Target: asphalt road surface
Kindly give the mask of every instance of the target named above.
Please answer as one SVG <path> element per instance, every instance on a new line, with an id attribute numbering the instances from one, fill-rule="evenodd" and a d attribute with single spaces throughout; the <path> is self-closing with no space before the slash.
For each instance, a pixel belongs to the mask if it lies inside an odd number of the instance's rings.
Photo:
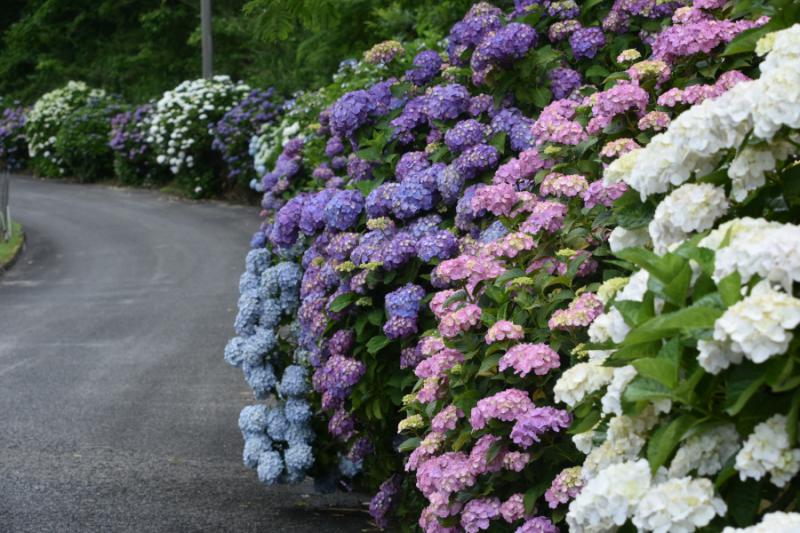
<path id="1" fill-rule="evenodd" d="M 169 198 L 154 192 L 14 178 L 11 185 L 12 214 L 23 224 L 29 240 L 18 263 L 0 279 L 0 532 L 172 532 L 219 531 L 252 532 L 359 532 L 368 522 L 349 496 L 312 494 L 308 485 L 267 489 L 240 463 L 242 441 L 237 426 L 238 413 L 252 398 L 239 370 L 227 366 L 221 358 L 235 312 L 237 286 L 250 234 L 258 222 L 255 209 L 218 203 L 194 203 Z"/>

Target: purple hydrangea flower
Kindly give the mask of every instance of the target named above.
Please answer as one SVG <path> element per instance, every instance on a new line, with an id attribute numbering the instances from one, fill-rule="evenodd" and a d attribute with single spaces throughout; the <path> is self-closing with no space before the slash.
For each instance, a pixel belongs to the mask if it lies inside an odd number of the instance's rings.
<path id="1" fill-rule="evenodd" d="M 392 200 L 392 212 L 399 220 L 407 220 L 421 213 L 432 209 L 434 202 L 433 194 L 424 186 L 420 182 L 410 180 L 400 184 Z"/>
<path id="2" fill-rule="evenodd" d="M 588 28 L 582 28 L 576 29 L 570 36 L 569 41 L 575 59 L 592 59 L 605 44 L 605 36 L 601 28 L 593 27 Z"/>
<path id="3" fill-rule="evenodd" d="M 454 127 L 447 131 L 444 138 L 445 143 L 452 152 L 459 153 L 471 146 L 485 142 L 486 137 L 485 132 L 485 126 L 476 120 L 472 119 L 468 119 L 457 123 Z"/>
<path id="4" fill-rule="evenodd" d="M 385 298 L 385 306 L 388 317 L 417 318 L 421 301 L 425 296 L 425 292 L 423 288 L 418 285 L 409 283 L 387 294 Z"/>
<path id="5" fill-rule="evenodd" d="M 325 207 L 324 214 L 327 227 L 335 230 L 344 231 L 352 227 L 356 224 L 361 213 L 364 207 L 364 197 L 358 190 L 344 190 L 337 191 Z"/>
<path id="6" fill-rule="evenodd" d="M 336 101 L 331 108 L 330 121 L 330 126 L 333 133 L 342 137 L 352 137 L 355 132 L 369 121 L 370 116 L 376 109 L 375 103 L 369 93 L 364 90 L 358 90 L 346 94 Z"/>
<path id="7" fill-rule="evenodd" d="M 484 144 L 479 144 L 468 148 L 463 152 L 454 160 L 453 165 L 459 174 L 466 179 L 473 179 L 481 173 L 495 168 L 498 164 L 500 155 L 496 148 L 490 145 Z"/>
<path id="8" fill-rule="evenodd" d="M 442 64 L 442 60 L 440 56 L 436 51 L 430 50 L 426 50 L 419 53 L 413 60 L 413 68 L 405 72 L 405 78 L 415 85 L 420 86 L 426 85 L 438 74 Z"/>
<path id="9" fill-rule="evenodd" d="M 417 248 L 417 255 L 422 260 L 428 262 L 434 259 L 445 260 L 453 257 L 458 254 L 458 243 L 456 238 L 450 231 L 444 230 L 441 230 L 425 236 L 419 241 Z"/>
<path id="10" fill-rule="evenodd" d="M 413 175 L 423 171 L 430 166 L 430 162 L 427 158 L 426 152 L 416 151 L 404 153 L 399 159 L 395 169 L 395 175 L 398 182 L 402 182 Z"/>
<path id="11" fill-rule="evenodd" d="M 466 88 L 458 84 L 451 84 L 447 85 L 434 87 L 427 96 L 426 105 L 426 113 L 431 120 L 453 120 L 468 110 L 470 99 L 470 95 Z"/>
<path id="12" fill-rule="evenodd" d="M 572 69 L 564 67 L 560 67 L 554 69 L 549 72 L 550 87 L 553 94 L 553 98 L 557 100 L 568 97 L 573 91 L 580 87 L 582 80 L 580 73 Z"/>

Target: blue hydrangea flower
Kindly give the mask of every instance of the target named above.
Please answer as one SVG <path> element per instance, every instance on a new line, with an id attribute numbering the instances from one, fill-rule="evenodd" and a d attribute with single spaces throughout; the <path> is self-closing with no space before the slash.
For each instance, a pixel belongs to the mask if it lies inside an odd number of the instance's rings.
<path id="1" fill-rule="evenodd" d="M 243 347 L 245 344 L 245 339 L 238 336 L 230 339 L 226 345 L 224 352 L 224 358 L 226 362 L 232 366 L 237 367 L 241 365 L 243 360 Z"/>
<path id="2" fill-rule="evenodd" d="M 351 137 L 358 129 L 369 121 L 370 116 L 376 109 L 375 103 L 369 93 L 364 90 L 358 90 L 346 94 L 337 100 L 331 108 L 330 123 L 330 128 L 334 134 L 344 137 Z"/>
<path id="3" fill-rule="evenodd" d="M 509 232 L 508 228 L 500 221 L 496 220 L 489 225 L 486 229 L 482 231 L 478 240 L 482 243 L 485 244 L 495 241 L 507 235 Z"/>
<path id="4" fill-rule="evenodd" d="M 260 281 L 257 290 L 259 298 L 264 299 L 272 298 L 278 295 L 280 287 L 278 279 L 277 272 L 274 268 L 268 268 L 261 273 Z"/>
<path id="5" fill-rule="evenodd" d="M 465 182 L 465 177 L 460 174 L 454 166 L 450 165 L 437 177 L 437 189 L 443 200 L 446 204 L 451 205 L 457 202 Z"/>
<path id="6" fill-rule="evenodd" d="M 400 184 L 392 201 L 392 211 L 395 217 L 401 220 L 406 220 L 412 218 L 420 213 L 428 211 L 433 208 L 434 202 L 434 198 L 431 192 L 420 183 L 415 181 L 409 180 Z"/>
<path id="7" fill-rule="evenodd" d="M 430 166 L 430 162 L 427 157 L 427 153 L 420 151 L 404 153 L 399 159 L 395 169 L 395 176 L 398 182 L 402 182 L 413 175 L 423 171 Z"/>
<path id="8" fill-rule="evenodd" d="M 300 304 L 300 297 L 298 292 L 282 292 L 279 298 L 279 302 L 282 312 L 286 315 L 293 315 L 296 311 Z"/>
<path id="9" fill-rule="evenodd" d="M 405 72 L 405 78 L 415 85 L 420 86 L 426 85 L 438 74 L 442 64 L 441 56 L 435 51 L 431 50 L 425 50 L 416 55 L 413 61 L 413 68 Z"/>
<path id="10" fill-rule="evenodd" d="M 584 58 L 589 59 L 593 58 L 597 53 L 605 44 L 605 36 L 601 28 L 594 27 L 576 29 L 570 36 L 569 40 L 573 55 L 576 60 Z"/>
<path id="11" fill-rule="evenodd" d="M 268 363 L 261 366 L 244 366 L 245 376 L 247 382 L 253 391 L 254 395 L 257 399 L 263 399 L 267 398 L 276 385 L 277 381 L 272 365 Z"/>
<path id="12" fill-rule="evenodd" d="M 266 431 L 270 438 L 275 441 L 285 441 L 285 434 L 289 424 L 284 414 L 283 409 L 276 407 L 266 411 Z"/>
<path id="13" fill-rule="evenodd" d="M 265 355 L 273 351 L 277 344 L 277 340 L 273 330 L 261 327 L 255 329 L 254 334 L 246 338 L 242 346 L 243 361 L 251 365 L 259 365 L 263 360 Z"/>
<path id="14" fill-rule="evenodd" d="M 392 200 L 399 186 L 399 183 L 389 182 L 381 185 L 372 190 L 367 197 L 365 205 L 368 218 L 377 218 L 386 216 L 391 213 L 392 205 Z"/>
<path id="15" fill-rule="evenodd" d="M 249 271 L 245 271 L 240 277 L 239 286 L 239 290 L 240 294 L 257 291 L 259 284 L 259 277 Z"/>
<path id="16" fill-rule="evenodd" d="M 354 153 L 349 155 L 347 165 L 347 173 L 354 182 L 372 179 L 372 164 L 365 160 L 358 158 Z"/>
<path id="17" fill-rule="evenodd" d="M 290 423 L 285 433 L 285 441 L 291 446 L 302 443 L 303 444 L 308 444 L 314 441 L 314 434 L 313 430 L 308 423 L 296 424 Z"/>
<path id="18" fill-rule="evenodd" d="M 281 292 L 294 292 L 298 291 L 303 274 L 302 270 L 297 263 L 286 261 L 278 264 L 273 267 L 276 271 Z"/>
<path id="19" fill-rule="evenodd" d="M 496 148 L 490 145 L 484 144 L 479 144 L 468 148 L 463 152 L 454 160 L 453 165 L 460 175 L 466 179 L 473 179 L 481 173 L 496 167 L 499 161 L 499 154 Z"/>
<path id="20" fill-rule="evenodd" d="M 238 312 L 234 322 L 234 329 L 238 335 L 249 335 L 253 333 L 255 326 L 258 321 L 260 313 L 260 303 L 258 297 L 252 292 L 246 292 L 240 296 L 238 303 Z"/>
<path id="21" fill-rule="evenodd" d="M 273 329 L 280 323 L 281 317 L 281 309 L 279 301 L 268 297 L 261 302 L 261 311 L 259 323 L 262 327 L 269 329 Z"/>
<path id="22" fill-rule="evenodd" d="M 486 127 L 475 119 L 468 119 L 459 122 L 452 128 L 445 133 L 444 141 L 448 148 L 456 154 L 471 146 L 482 143 L 486 140 L 485 131 L 486 133 Z"/>
<path id="23" fill-rule="evenodd" d="M 313 450 L 310 445 L 299 443 L 297 445 L 291 446 L 285 450 L 284 457 L 287 468 L 291 470 L 304 471 L 310 468 L 314 462 Z"/>
<path id="24" fill-rule="evenodd" d="M 289 398 L 285 404 L 284 410 L 286 419 L 289 423 L 300 424 L 304 423 L 310 420 L 312 414 L 310 405 L 305 399 L 299 398 Z"/>
<path id="25" fill-rule="evenodd" d="M 425 292 L 423 288 L 418 285 L 409 283 L 387 294 L 385 298 L 385 309 L 389 317 L 395 316 L 409 318 L 417 318 L 421 301 L 425 296 Z"/>
<path id="26" fill-rule="evenodd" d="M 298 365 L 289 365 L 284 370 L 279 388 L 280 394 L 286 397 L 299 397 L 304 395 L 309 390 L 308 379 L 308 374 L 306 368 Z"/>
<path id="27" fill-rule="evenodd" d="M 332 198 L 336 191 L 332 189 L 324 189 L 311 196 L 305 204 L 301 213 L 299 224 L 300 230 L 305 234 L 310 236 L 324 228 L 325 221 L 324 218 L 325 207 Z"/>
<path id="28" fill-rule="evenodd" d="M 325 207 L 325 221 L 328 228 L 332 230 L 344 231 L 356 225 L 364 206 L 364 197 L 358 190 L 343 190 L 337 192 Z"/>
<path id="29" fill-rule="evenodd" d="M 265 405 L 258 404 L 246 406 L 241 410 L 238 421 L 239 428 L 245 438 L 249 436 L 262 433 L 266 430 L 267 424 L 267 409 Z"/>
<path id="30" fill-rule="evenodd" d="M 243 463 L 245 467 L 254 469 L 258 466 L 258 462 L 261 454 L 272 450 L 271 449 L 272 443 L 266 435 L 261 434 L 257 435 L 248 435 L 244 442 L 243 453 Z"/>
<path id="31" fill-rule="evenodd" d="M 426 105 L 426 113 L 430 119 L 443 121 L 446 120 L 453 120 L 459 117 L 462 113 L 466 112 L 469 106 L 470 95 L 466 88 L 458 84 L 451 84 L 447 85 L 434 87 L 427 96 Z"/>
<path id="32" fill-rule="evenodd" d="M 246 271 L 258 276 L 266 268 L 270 265 L 271 255 L 269 251 L 265 248 L 260 248 L 258 249 L 253 249 L 249 251 L 246 257 Z"/>
<path id="33" fill-rule="evenodd" d="M 383 266 L 388 270 L 394 270 L 404 265 L 416 255 L 416 240 L 409 232 L 398 232 L 389 243 L 387 248 L 383 250 L 382 258 Z"/>
<path id="34" fill-rule="evenodd" d="M 458 254 L 458 243 L 456 238 L 450 231 L 444 230 L 440 230 L 433 233 L 429 234 L 421 238 L 417 247 L 417 253 L 419 258 L 424 261 L 428 262 L 434 259 L 443 260 L 451 258 Z"/>
<path id="35" fill-rule="evenodd" d="M 284 470 L 284 464 L 279 452 L 273 451 L 268 451 L 260 454 L 258 461 L 257 473 L 259 481 L 264 484 L 270 486 L 278 482 Z"/>
<path id="36" fill-rule="evenodd" d="M 421 239 L 427 235 L 437 231 L 442 221 L 442 217 L 437 214 L 428 214 L 430 215 L 423 216 L 415 220 L 405 228 L 405 231 L 410 232 L 415 239 Z"/>
<path id="37" fill-rule="evenodd" d="M 345 456 L 341 456 L 339 463 L 339 469 L 343 476 L 349 478 L 353 478 L 361 472 L 363 468 L 363 460 L 355 461 L 355 462 L 351 460 Z"/>

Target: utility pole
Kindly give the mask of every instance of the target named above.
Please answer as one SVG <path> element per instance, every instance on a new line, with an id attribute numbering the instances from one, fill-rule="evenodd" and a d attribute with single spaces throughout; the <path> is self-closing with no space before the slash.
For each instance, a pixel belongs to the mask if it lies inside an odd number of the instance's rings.
<path id="1" fill-rule="evenodd" d="M 212 25 L 211 0 L 201 0 L 201 22 L 202 44 L 202 74 L 204 79 L 210 79 L 213 74 L 213 56 Z"/>

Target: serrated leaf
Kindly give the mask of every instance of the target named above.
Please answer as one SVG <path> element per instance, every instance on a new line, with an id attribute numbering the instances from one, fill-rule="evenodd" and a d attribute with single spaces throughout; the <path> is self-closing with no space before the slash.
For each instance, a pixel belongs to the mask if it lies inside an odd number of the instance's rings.
<path id="1" fill-rule="evenodd" d="M 353 292 L 349 292 L 340 295 L 334 299 L 330 306 L 331 311 L 336 312 L 342 311 L 346 308 L 353 302 L 357 295 Z"/>

